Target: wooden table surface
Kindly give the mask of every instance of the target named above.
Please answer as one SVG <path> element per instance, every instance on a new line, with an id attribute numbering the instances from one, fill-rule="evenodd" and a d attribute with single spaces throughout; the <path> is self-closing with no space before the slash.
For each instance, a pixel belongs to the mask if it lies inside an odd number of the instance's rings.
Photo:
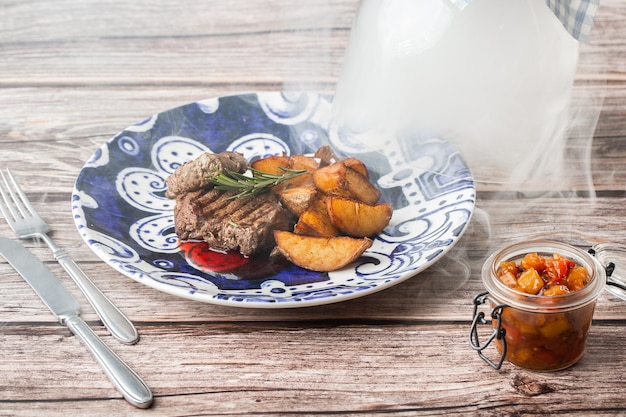
<path id="1" fill-rule="evenodd" d="M 379 293 L 343 303 L 296 309 L 250 309 L 212 305 L 168 295 L 134 281 L 102 263 L 80 238 L 71 216 L 70 198 L 75 180 L 86 160 L 114 134 L 154 113 L 194 101 L 236 93 L 298 88 L 333 93 L 357 6 L 357 0 L 315 0 L 155 1 L 69 0 L 20 2 L 0 0 L 0 167 L 11 169 L 46 220 L 53 225 L 53 237 L 137 326 L 141 341 L 131 346 L 118 343 L 108 333 L 86 300 L 41 241 L 24 242 L 80 299 L 83 316 L 108 345 L 144 378 L 156 397 L 152 408 L 140 411 L 124 401 L 77 338 L 61 325 L 5 260 L 0 260 L 0 415 L 98 416 L 123 415 L 284 415 L 346 414 L 357 415 L 625 415 L 626 407 L 626 303 L 605 291 L 599 299 L 584 358 L 574 367 L 555 373 L 533 373 L 506 363 L 499 372 L 485 365 L 467 343 L 474 295 L 483 290 L 479 272 L 485 257 L 502 244 L 544 234 L 584 248 L 603 242 L 626 243 L 626 3 L 620 0 L 603 0 L 576 84 L 605 96 L 590 151 L 595 197 L 582 184 L 570 198 L 524 198 L 518 191 L 477 184 L 477 211 L 459 245 L 432 267 L 413 278 Z M 7 225 L 0 221 L 0 236 L 15 237 Z"/>

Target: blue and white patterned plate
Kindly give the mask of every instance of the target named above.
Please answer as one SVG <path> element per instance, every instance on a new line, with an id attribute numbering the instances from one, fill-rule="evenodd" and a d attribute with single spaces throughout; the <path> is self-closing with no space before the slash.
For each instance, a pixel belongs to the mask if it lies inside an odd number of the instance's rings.
<path id="1" fill-rule="evenodd" d="M 100 148 L 87 162 L 76 180 L 72 203 L 73 216 L 80 234 L 94 252 L 113 268 L 139 282 L 164 292 L 194 300 L 224 305 L 261 308 L 288 308 L 327 304 L 360 297 L 392 286 L 423 271 L 450 250 L 462 235 L 474 209 L 475 195 L 474 184 L 467 166 L 456 150 L 443 140 L 432 138 L 413 140 L 410 149 L 399 149 L 394 141 L 382 141 L 379 152 L 365 151 L 357 142 L 344 140 L 331 125 L 332 96 L 308 93 L 271 92 L 216 98 L 193 103 L 157 114 L 122 131 Z M 173 221 L 173 201 L 164 197 L 165 180 L 179 165 L 203 152 L 238 151 L 251 160 L 273 154 L 307 154 L 328 143 L 338 153 L 357 157 L 366 161 L 384 200 L 393 203 L 394 211 L 390 224 L 357 262 L 339 271 L 328 273 L 311 272 L 290 264 L 265 276 L 237 275 L 237 267 L 210 269 L 194 261 L 193 250 L 183 250 L 174 232 Z"/>

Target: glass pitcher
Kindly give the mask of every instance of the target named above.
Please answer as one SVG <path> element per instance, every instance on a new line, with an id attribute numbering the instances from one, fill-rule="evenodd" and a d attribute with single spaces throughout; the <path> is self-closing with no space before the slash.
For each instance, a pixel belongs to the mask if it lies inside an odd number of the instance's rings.
<path id="1" fill-rule="evenodd" d="M 579 55 L 579 42 L 557 17 L 558 13 L 541 0 L 361 0 L 352 30 L 334 100 L 334 121 L 344 136 L 349 136 L 367 149 L 384 153 L 382 137 L 394 136 L 400 140 L 411 141 L 430 136 L 438 136 L 451 142 L 467 161 L 476 181 L 523 183 L 561 178 L 563 169 L 562 147 L 572 125 L 572 96 Z"/>

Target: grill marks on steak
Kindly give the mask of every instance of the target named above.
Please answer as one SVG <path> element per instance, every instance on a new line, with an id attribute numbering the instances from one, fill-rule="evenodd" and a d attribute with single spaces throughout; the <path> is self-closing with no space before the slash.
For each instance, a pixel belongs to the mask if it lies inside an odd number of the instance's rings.
<path id="1" fill-rule="evenodd" d="M 224 191 L 213 189 L 204 189 L 178 195 L 174 211 L 176 234 L 183 240 L 197 239 L 206 241 L 212 249 L 225 251 L 236 250 L 247 256 L 271 248 L 275 244 L 273 236 L 273 230 L 289 230 L 292 225 L 290 214 L 282 207 L 273 193 L 267 192 L 250 197 L 227 199 L 238 193 L 233 191 Z"/>
<path id="2" fill-rule="evenodd" d="M 167 179 L 166 197 L 177 200 L 174 209 L 175 231 L 181 240 L 205 240 L 213 250 L 237 251 L 247 256 L 273 247 L 275 243 L 273 235 L 273 230 L 289 230 L 293 224 L 290 213 L 282 207 L 274 193 L 267 192 L 250 197 L 232 198 L 238 192 L 216 190 L 205 179 L 216 176 L 226 169 L 244 174 L 249 165 L 243 155 L 233 152 L 224 152 L 216 154 L 207 152 L 177 168 Z"/>

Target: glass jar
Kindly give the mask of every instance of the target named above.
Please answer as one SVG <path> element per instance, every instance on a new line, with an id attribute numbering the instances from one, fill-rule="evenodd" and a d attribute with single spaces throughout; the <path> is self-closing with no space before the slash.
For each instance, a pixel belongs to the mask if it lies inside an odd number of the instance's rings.
<path id="1" fill-rule="evenodd" d="M 487 291 L 478 295 L 475 299 L 474 319 L 470 333 L 470 344 L 487 363 L 499 370 L 504 359 L 522 368 L 539 371 L 554 371 L 563 369 L 573 365 L 583 356 L 597 298 L 606 285 L 606 273 L 603 267 L 588 253 L 578 248 L 560 242 L 547 240 L 540 240 L 520 243 L 509 246 L 491 255 L 484 264 L 482 271 L 482 280 Z M 498 267 L 502 262 L 509 261 L 519 262 L 529 252 L 551 258 L 555 253 L 565 257 L 586 268 L 590 279 L 588 284 L 581 289 L 556 296 L 533 295 L 518 291 L 504 284 L 497 276 Z M 478 312 L 478 306 L 488 301 L 491 308 L 491 322 L 494 329 L 486 343 L 480 344 L 477 327 L 478 323 L 488 323 L 483 313 Z M 495 363 L 486 358 L 482 351 L 494 340 L 500 356 L 499 362 Z"/>

